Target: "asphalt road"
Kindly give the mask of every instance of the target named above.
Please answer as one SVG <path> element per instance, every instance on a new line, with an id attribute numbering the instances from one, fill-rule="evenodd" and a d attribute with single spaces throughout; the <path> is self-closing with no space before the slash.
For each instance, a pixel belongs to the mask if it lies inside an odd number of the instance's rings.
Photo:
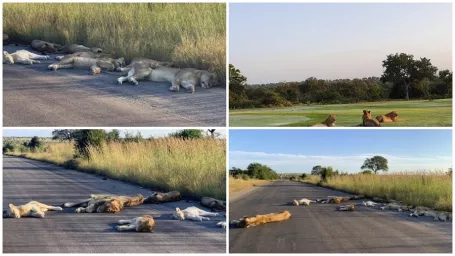
<path id="1" fill-rule="evenodd" d="M 342 196 L 347 194 L 302 183 L 284 181 L 279 181 L 261 187 L 248 194 L 243 198 L 230 202 L 230 219 L 237 219 L 247 215 L 262 214 L 289 210 L 292 215 L 291 219 L 280 223 L 271 223 L 256 227 L 229 230 L 229 253 L 417 253 L 421 252 L 430 253 L 452 253 L 452 222 L 434 222 L 431 217 L 411 218 L 407 217 L 405 212 L 401 213 L 389 211 L 385 211 L 359 206 L 355 212 L 338 212 L 335 204 L 311 204 L 310 207 L 285 205 L 295 199 L 307 198 L 312 199 L 323 198 L 331 195 Z M 361 203 L 356 200 L 350 203 Z"/>
<path id="2" fill-rule="evenodd" d="M 141 127 L 150 126 L 170 127 L 197 126 L 209 126 L 220 127 L 226 125 L 226 88 L 220 88 L 204 89 L 196 86 L 196 92 L 192 94 L 183 91 L 177 92 L 168 91 L 170 84 L 147 81 L 139 81 L 139 87 L 126 83 L 120 86 L 116 84 L 119 76 L 105 73 L 95 76 L 91 75 L 88 69 L 65 69 L 54 71 L 47 69 L 48 64 L 58 62 L 53 58 L 60 54 L 53 54 L 51 60 L 43 60 L 41 64 L 29 65 L 3 65 L 3 90 L 4 126 L 11 127 L 29 127 L 74 126 L 78 127 L 91 126 Z M 3 49 L 11 53 L 20 49 L 24 49 L 34 52 L 29 46 L 6 45 Z"/>
<path id="3" fill-rule="evenodd" d="M 184 253 L 226 253 L 226 237 L 225 230 L 216 226 L 217 221 L 225 220 L 225 216 L 213 218 L 209 221 L 200 222 L 172 220 L 170 215 L 176 207 L 183 208 L 194 205 L 203 209 L 198 202 L 179 201 L 170 203 L 156 205 L 150 204 L 127 208 L 117 214 L 98 213 L 88 214 L 80 214 L 74 213 L 74 208 L 68 208 L 63 212 L 47 211 L 44 219 L 30 218 L 13 219 L 9 218 L 3 219 L 3 253 L 9 253 Z M 132 195 L 141 193 L 145 196 L 152 194 L 150 190 L 140 188 L 136 186 L 113 180 L 107 180 L 84 173 L 64 169 L 51 164 L 20 158 L 4 156 L 3 179 L 3 210 L 10 203 L 17 205 L 26 203 L 33 200 L 52 205 L 59 205 L 67 201 L 74 201 L 86 198 L 92 193 L 102 193 Z M 156 227 L 154 233 L 119 232 L 114 229 L 118 220 L 137 217 L 145 214 L 154 216 Z"/>

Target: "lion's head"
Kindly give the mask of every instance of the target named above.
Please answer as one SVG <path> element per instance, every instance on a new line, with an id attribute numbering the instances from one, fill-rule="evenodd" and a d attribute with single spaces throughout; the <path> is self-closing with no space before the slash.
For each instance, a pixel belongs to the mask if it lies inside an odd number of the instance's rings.
<path id="1" fill-rule="evenodd" d="M 398 116 L 398 115 L 397 111 L 393 111 L 385 115 L 388 117 L 392 119 L 393 120 L 397 118 Z"/>
<path id="2" fill-rule="evenodd" d="M 119 58 L 114 60 L 115 69 L 122 67 L 125 67 L 126 65 L 125 59 L 122 57 Z"/>
<path id="3" fill-rule="evenodd" d="M 180 209 L 180 208 L 177 207 L 175 212 L 174 212 L 172 216 L 174 220 L 175 219 L 183 220 L 185 219 L 185 215 L 184 214 Z"/>
<path id="4" fill-rule="evenodd" d="M 363 114 L 362 119 L 371 119 L 371 111 L 367 110 L 363 110 Z"/>
<path id="5" fill-rule="evenodd" d="M 217 82 L 217 76 L 214 74 L 210 72 L 206 71 L 202 71 L 201 74 L 201 79 L 200 77 L 201 84 L 200 84 L 202 88 L 211 88 L 215 86 L 216 86 Z"/>
<path id="6" fill-rule="evenodd" d="M 6 218 L 20 218 L 20 212 L 18 208 L 14 205 L 9 203 L 8 208 L 3 214 L 3 217 Z"/>
<path id="7" fill-rule="evenodd" d="M 6 64 L 14 64 L 14 60 L 13 58 L 7 51 L 3 51 L 3 63 Z"/>
<path id="8" fill-rule="evenodd" d="M 116 213 L 122 210 L 123 208 L 123 206 L 119 199 L 113 199 L 111 200 L 106 202 L 102 205 L 98 207 L 97 212 L 114 213 Z"/>
<path id="9" fill-rule="evenodd" d="M 294 199 L 293 201 L 293 205 L 298 206 L 300 204 L 299 201 Z"/>

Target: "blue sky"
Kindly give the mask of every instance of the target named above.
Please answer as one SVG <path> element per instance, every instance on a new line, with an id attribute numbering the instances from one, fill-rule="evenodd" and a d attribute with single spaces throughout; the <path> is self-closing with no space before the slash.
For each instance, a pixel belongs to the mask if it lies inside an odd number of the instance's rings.
<path id="1" fill-rule="evenodd" d="M 31 137 L 35 136 L 42 137 L 52 137 L 52 131 L 55 129 L 3 129 L 3 137 Z M 147 138 L 151 136 L 156 137 L 161 137 L 166 136 L 170 133 L 181 129 L 118 129 L 123 137 L 126 131 L 135 134 L 139 131 L 142 135 L 142 136 Z M 220 137 L 225 137 L 226 133 L 224 129 L 217 129 L 216 132 L 219 132 L 222 136 Z M 109 131 L 110 129 L 106 130 Z"/>
<path id="2" fill-rule="evenodd" d="M 416 57 L 427 57 L 440 69 L 452 69 L 452 13 L 452 7 L 450 3 L 429 4 L 421 3 L 396 4 L 392 3 L 361 4 L 357 3 L 324 4 L 312 3 L 263 3 L 251 4 L 234 3 L 230 5 L 229 44 L 229 61 L 247 77 L 250 84 L 286 81 L 302 81 L 309 77 L 316 77 L 322 79 L 357 78 L 382 75 L 382 62 L 388 54 L 400 52 L 412 54 Z"/>
<path id="3" fill-rule="evenodd" d="M 309 173 L 314 165 L 331 166 L 335 169 L 352 173 L 359 172 L 364 160 L 375 155 L 385 156 L 389 162 L 389 171 L 446 170 L 452 166 L 452 130 L 357 130 L 308 130 L 231 130 L 229 136 L 229 167 L 246 168 L 251 162 L 257 162 L 268 165 L 278 172 L 291 173 Z"/>

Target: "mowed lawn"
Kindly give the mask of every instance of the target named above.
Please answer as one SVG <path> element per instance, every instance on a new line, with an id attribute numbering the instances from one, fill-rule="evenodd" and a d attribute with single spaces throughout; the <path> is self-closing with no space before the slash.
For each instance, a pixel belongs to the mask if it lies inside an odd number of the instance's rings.
<path id="1" fill-rule="evenodd" d="M 385 127 L 397 127 L 401 126 L 414 127 L 433 127 L 452 126 L 452 99 L 438 99 L 433 101 L 425 100 L 399 101 L 376 102 L 353 104 L 320 105 L 310 106 L 298 106 L 282 108 L 271 108 L 230 110 L 230 126 L 237 127 L 270 126 L 268 127 L 289 126 L 311 126 L 314 124 L 323 122 L 329 114 L 336 114 L 336 125 L 349 127 L 358 126 L 362 120 L 362 110 L 366 109 L 371 111 L 373 119 L 379 115 L 383 115 L 394 110 L 398 112 L 399 118 L 404 120 L 399 122 L 381 124 Z"/>

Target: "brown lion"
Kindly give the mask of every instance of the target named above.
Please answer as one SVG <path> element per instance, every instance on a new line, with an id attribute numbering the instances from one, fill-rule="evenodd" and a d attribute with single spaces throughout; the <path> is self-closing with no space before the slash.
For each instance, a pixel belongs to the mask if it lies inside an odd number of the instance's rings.
<path id="1" fill-rule="evenodd" d="M 155 222 L 152 216 L 148 215 L 144 215 L 144 216 L 139 217 L 128 220 L 119 220 L 118 223 L 117 230 L 120 231 L 126 231 L 147 232 L 152 232 L 155 228 Z"/>
<path id="2" fill-rule="evenodd" d="M 378 127 L 380 126 L 379 121 L 371 118 L 371 111 L 367 110 L 363 110 L 362 121 L 362 125 L 368 127 Z"/>
<path id="3" fill-rule="evenodd" d="M 218 200 L 214 198 L 208 197 L 203 197 L 201 200 L 201 204 L 206 207 L 212 210 L 213 211 L 222 211 L 226 210 L 226 202 L 221 200 Z"/>
<path id="4" fill-rule="evenodd" d="M 337 209 L 339 211 L 355 211 L 355 205 L 345 205 L 341 206 L 338 206 Z"/>
<path id="5" fill-rule="evenodd" d="M 96 212 L 101 213 L 116 213 L 120 211 L 125 207 L 137 206 L 143 204 L 145 198 L 140 194 L 132 197 L 126 196 L 106 195 L 98 194 L 94 194 L 96 195 L 91 195 L 91 197 L 80 202 L 74 203 L 66 203 L 62 206 L 67 208 L 74 207 L 79 207 L 74 212 L 81 213 L 92 213 Z"/>
<path id="6" fill-rule="evenodd" d="M 33 40 L 31 43 L 31 48 L 43 54 L 55 53 L 63 46 L 61 45 L 44 41 L 40 40 Z"/>
<path id="7" fill-rule="evenodd" d="M 330 114 L 327 118 L 323 123 L 316 124 L 311 127 L 335 127 L 336 125 L 335 126 L 336 119 L 336 115 L 334 114 Z"/>
<path id="8" fill-rule="evenodd" d="M 286 220 L 290 219 L 291 215 L 289 211 L 285 210 L 285 211 L 278 213 L 273 213 L 262 215 L 257 215 L 253 217 L 250 217 L 246 216 L 238 220 L 231 221 L 231 225 L 233 225 L 240 228 L 247 228 L 256 226 L 268 223 L 285 221 Z"/>
<path id="9" fill-rule="evenodd" d="M 391 122 L 395 122 L 400 121 L 402 120 L 398 118 L 398 114 L 397 111 L 392 111 L 392 112 L 385 114 L 387 115 L 377 116 L 376 119 L 380 122 L 386 123 Z"/>
<path id="10" fill-rule="evenodd" d="M 153 193 L 152 195 L 148 197 L 144 200 L 144 204 L 157 204 L 161 203 L 172 202 L 181 200 L 181 196 L 179 192 L 180 191 L 172 191 L 170 192 L 165 193 L 157 192 Z"/>

